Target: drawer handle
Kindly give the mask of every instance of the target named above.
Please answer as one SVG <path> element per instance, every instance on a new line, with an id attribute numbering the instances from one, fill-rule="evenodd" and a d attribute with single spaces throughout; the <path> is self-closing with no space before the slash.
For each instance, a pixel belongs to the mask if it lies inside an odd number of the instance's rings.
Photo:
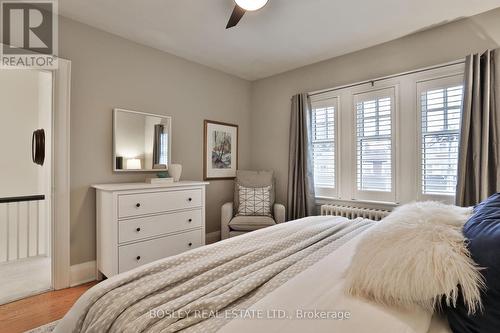
<path id="1" fill-rule="evenodd" d="M 138 202 L 135 206 L 138 208 L 141 206 L 140 202 L 139 204 Z"/>
<path id="2" fill-rule="evenodd" d="M 137 256 L 136 259 L 138 262 L 141 258 L 141 256 Z"/>
<path id="3" fill-rule="evenodd" d="M 188 218 L 188 222 L 192 222 L 192 221 L 191 217 L 189 220 Z"/>
<path id="4" fill-rule="evenodd" d="M 192 198 L 188 198 L 188 201 L 191 202 L 192 200 Z"/>
<path id="5" fill-rule="evenodd" d="M 193 244 L 191 242 L 187 245 L 189 245 L 190 248 Z"/>
<path id="6" fill-rule="evenodd" d="M 141 230 L 141 228 L 139 227 L 135 229 L 137 230 L 135 231 L 140 232 Z"/>

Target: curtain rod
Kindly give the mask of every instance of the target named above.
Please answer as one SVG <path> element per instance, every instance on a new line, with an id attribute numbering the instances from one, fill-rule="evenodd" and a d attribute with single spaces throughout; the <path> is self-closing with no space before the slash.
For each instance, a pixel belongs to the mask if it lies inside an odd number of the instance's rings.
<path id="1" fill-rule="evenodd" d="M 380 81 L 398 77 L 427 71 L 442 68 L 451 66 L 465 63 L 465 59 L 466 58 L 438 65 L 432 66 L 410 71 L 400 73 L 381 77 L 373 79 L 345 85 L 339 86 L 332 88 L 315 91 L 309 93 L 309 96 L 313 96 L 342 89 L 349 88 L 365 84 L 372 83 L 372 84 L 378 81 Z"/>

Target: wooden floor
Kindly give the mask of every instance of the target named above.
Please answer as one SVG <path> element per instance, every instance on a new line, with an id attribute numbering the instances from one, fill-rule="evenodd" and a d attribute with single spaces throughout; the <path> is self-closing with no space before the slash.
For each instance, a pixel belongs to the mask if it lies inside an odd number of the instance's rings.
<path id="1" fill-rule="evenodd" d="M 13 333 L 24 332 L 27 330 L 35 328 L 62 318 L 80 296 L 87 290 L 97 283 L 91 282 L 80 286 L 56 291 L 52 291 L 0 306 L 0 332 L 5 333 Z"/>

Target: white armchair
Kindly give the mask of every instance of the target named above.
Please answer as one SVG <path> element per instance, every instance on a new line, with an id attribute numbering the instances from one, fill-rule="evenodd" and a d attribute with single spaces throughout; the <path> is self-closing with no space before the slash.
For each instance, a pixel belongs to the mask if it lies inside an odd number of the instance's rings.
<path id="1" fill-rule="evenodd" d="M 275 203 L 273 207 L 273 218 L 265 216 L 234 216 L 234 202 L 228 202 L 223 205 L 221 209 L 221 239 L 232 237 L 252 231 L 277 224 L 285 222 L 285 206 L 281 204 Z"/>
<path id="2" fill-rule="evenodd" d="M 238 205 L 238 197 L 239 193 L 237 189 L 236 183 L 246 187 L 262 187 L 272 185 L 271 202 L 274 202 L 274 177 L 272 171 L 242 171 L 238 170 L 235 184 L 234 202 L 225 203 L 221 208 L 221 238 L 224 239 L 281 223 L 285 222 L 285 205 L 274 203 L 272 212 L 274 216 L 235 216 L 235 205 Z"/>

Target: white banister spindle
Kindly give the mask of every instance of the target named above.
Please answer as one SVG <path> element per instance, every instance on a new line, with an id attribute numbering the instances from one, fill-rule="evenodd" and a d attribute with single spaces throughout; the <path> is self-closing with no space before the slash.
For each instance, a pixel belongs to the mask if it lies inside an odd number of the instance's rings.
<path id="1" fill-rule="evenodd" d="M 5 205 L 0 204 L 0 262 L 2 262 L 6 260 L 6 242 L 7 238 L 6 235 L 7 231 L 6 226 L 6 209 Z"/>
<path id="2" fill-rule="evenodd" d="M 11 260 L 11 245 L 13 238 L 11 234 L 11 226 L 13 218 L 12 217 L 12 212 L 13 208 L 11 203 L 7 204 L 7 261 Z"/>
<path id="3" fill-rule="evenodd" d="M 16 229 L 16 258 L 19 259 L 21 258 L 20 253 L 20 203 L 17 203 L 16 206 L 16 217 L 15 221 Z"/>
<path id="4" fill-rule="evenodd" d="M 9 246 L 10 248 L 9 239 L 10 238 L 9 236 L 10 232 L 9 227 L 9 207 L 7 203 L 6 205 L 2 205 L 5 207 L 5 236 L 5 245 L 6 243 L 5 252 L 5 261 L 8 261 L 9 259 Z"/>
<path id="5" fill-rule="evenodd" d="M 26 249 L 27 257 L 30 257 L 30 225 L 31 221 L 30 216 L 30 202 L 28 202 L 27 205 L 26 209 L 27 219 L 27 234 Z"/>
<path id="6" fill-rule="evenodd" d="M 36 254 L 37 256 L 40 255 L 39 241 L 40 239 L 40 203 L 38 200 L 36 203 L 36 212 L 37 210 L 36 219 L 36 236 L 37 234 L 36 241 Z"/>

